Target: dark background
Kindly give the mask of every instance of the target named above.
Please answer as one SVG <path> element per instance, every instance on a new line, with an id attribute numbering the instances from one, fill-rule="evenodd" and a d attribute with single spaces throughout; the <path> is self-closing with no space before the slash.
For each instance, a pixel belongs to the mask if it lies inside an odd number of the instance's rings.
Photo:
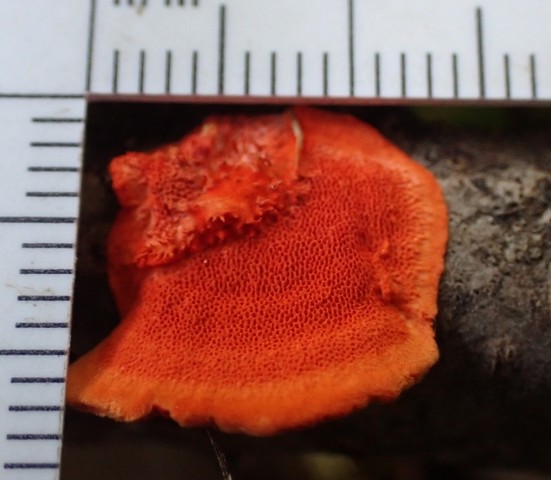
<path id="1" fill-rule="evenodd" d="M 446 272 L 441 284 L 436 332 L 442 358 L 426 377 L 392 404 L 370 406 L 350 416 L 310 428 L 266 438 L 259 438 L 211 432 L 226 457 L 234 480 L 263 479 L 346 480 L 504 479 L 519 480 L 551 478 L 551 226 L 551 112 L 545 109 L 463 108 L 333 107 L 362 117 L 435 173 L 442 187 L 450 209 L 450 235 Z M 131 103 L 90 103 L 88 109 L 71 348 L 72 361 L 93 347 L 113 329 L 119 319 L 107 284 L 105 249 L 107 232 L 118 208 L 106 173 L 110 158 L 130 150 L 146 150 L 180 138 L 210 114 L 279 111 L 283 107 Z M 126 425 L 67 409 L 61 480 L 116 479 L 222 479 L 219 466 L 205 429 L 182 429 L 169 419 L 155 418 Z"/>

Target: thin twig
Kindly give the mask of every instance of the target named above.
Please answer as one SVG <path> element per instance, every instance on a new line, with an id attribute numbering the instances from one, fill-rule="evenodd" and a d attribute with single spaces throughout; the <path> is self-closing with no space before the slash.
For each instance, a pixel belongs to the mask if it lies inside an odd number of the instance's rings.
<path id="1" fill-rule="evenodd" d="M 227 460 L 225 455 L 218 444 L 215 440 L 213 435 L 209 429 L 206 429 L 206 432 L 216 457 L 222 476 L 222 480 L 232 480 L 232 477 L 229 471 Z"/>

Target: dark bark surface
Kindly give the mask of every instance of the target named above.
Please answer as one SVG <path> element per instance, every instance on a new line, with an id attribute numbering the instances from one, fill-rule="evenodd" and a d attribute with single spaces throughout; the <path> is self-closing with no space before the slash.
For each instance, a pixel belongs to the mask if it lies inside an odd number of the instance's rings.
<path id="1" fill-rule="evenodd" d="M 422 111 L 384 108 L 347 109 L 368 121 L 437 176 L 449 205 L 450 233 L 445 273 L 441 283 L 436 331 L 442 358 L 426 377 L 392 404 L 370 406 L 346 418 L 298 431 L 263 439 L 214 433 L 227 456 L 234 479 L 381 479 L 414 480 L 438 478 L 551 478 L 551 173 L 551 122 L 547 111 L 506 110 Z M 105 245 L 107 232 L 117 209 L 105 169 L 111 157 L 126 151 L 147 149 L 177 139 L 211 113 L 243 111 L 255 113 L 263 109 L 249 107 L 130 104 L 90 104 L 87 132 L 72 337 L 72 358 L 76 358 L 104 338 L 119 320 L 106 281 Z M 68 410 L 66 417 L 62 479 L 221 479 L 206 433 L 199 429 L 181 429 L 168 419 L 152 419 L 132 424 L 122 424 Z M 437 112 L 440 121 L 426 121 Z"/>

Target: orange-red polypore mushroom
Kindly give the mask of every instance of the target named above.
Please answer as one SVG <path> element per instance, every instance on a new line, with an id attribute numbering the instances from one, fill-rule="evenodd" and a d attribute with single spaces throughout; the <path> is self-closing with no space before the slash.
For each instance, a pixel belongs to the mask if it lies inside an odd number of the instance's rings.
<path id="1" fill-rule="evenodd" d="M 447 238 L 447 212 L 441 192 L 433 176 L 370 127 L 353 118 L 312 109 L 296 109 L 279 116 L 213 118 L 178 143 L 147 153 L 129 153 L 113 160 L 109 169 L 122 209 L 112 229 L 108 245 L 110 281 L 123 319 L 109 337 L 69 367 L 67 402 L 77 407 L 126 422 L 157 412 L 168 415 L 182 425 L 215 424 L 223 430 L 263 435 L 349 413 L 373 400 L 391 400 L 422 376 L 438 357 L 433 330 L 438 286 Z"/>

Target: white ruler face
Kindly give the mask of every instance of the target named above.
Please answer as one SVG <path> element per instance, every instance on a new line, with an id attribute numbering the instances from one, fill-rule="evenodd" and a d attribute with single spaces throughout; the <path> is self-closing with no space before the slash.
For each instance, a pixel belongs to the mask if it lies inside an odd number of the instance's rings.
<path id="1" fill-rule="evenodd" d="M 76 223 L 78 208 L 81 134 L 84 111 L 83 100 L 59 99 L 3 99 L 0 123 L 0 178 L 2 183 L 0 209 L 0 274 L 2 280 L 0 290 L 0 478 L 20 478 L 16 472 L 30 469 L 44 471 L 38 478 L 52 478 L 57 468 L 60 448 L 64 392 L 64 375 L 67 357 L 69 313 L 72 292 Z"/>
<path id="2" fill-rule="evenodd" d="M 206 95 L 210 96 L 309 97 L 334 100 L 410 101 L 414 99 L 451 100 L 549 100 L 551 96 L 551 60 L 548 54 L 551 35 L 543 19 L 551 12 L 551 5 L 543 0 L 521 1 L 478 1 L 336 0 L 227 1 L 193 0 L 103 0 L 96 3 L 89 87 L 94 94 Z"/>
<path id="3" fill-rule="evenodd" d="M 182 101 L 292 102 L 301 100 L 325 103 L 383 103 L 500 101 L 541 103 L 551 101 L 551 33 L 546 20 L 551 17 L 551 3 L 544 0 L 417 1 L 413 0 L 225 0 L 53 0 L 17 2 L 0 0 L 0 252 L 0 478 L 54 479 L 58 478 L 73 278 L 82 149 L 86 101 L 140 97 Z"/>

